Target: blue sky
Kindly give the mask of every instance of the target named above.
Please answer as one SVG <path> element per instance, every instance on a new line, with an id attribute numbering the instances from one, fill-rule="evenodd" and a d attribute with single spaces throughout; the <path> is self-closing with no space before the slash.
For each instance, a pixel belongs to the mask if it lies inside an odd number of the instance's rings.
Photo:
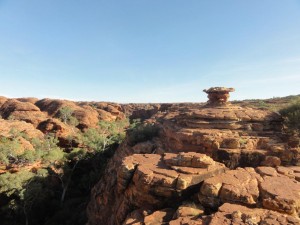
<path id="1" fill-rule="evenodd" d="M 206 96 L 201 90 L 213 86 L 221 86 L 236 87 L 236 92 L 232 94 L 232 99 L 266 98 L 296 94 L 300 94 L 300 0 L 186 0 L 87 0 L 0 0 L 0 95 L 11 97 L 45 97 L 78 100 L 90 100 L 124 102 L 191 102 L 206 101 Z"/>

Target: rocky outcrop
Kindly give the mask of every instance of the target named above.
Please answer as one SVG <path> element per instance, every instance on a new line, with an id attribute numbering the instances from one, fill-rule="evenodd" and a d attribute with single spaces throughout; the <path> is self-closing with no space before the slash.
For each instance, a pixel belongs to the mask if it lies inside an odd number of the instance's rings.
<path id="1" fill-rule="evenodd" d="M 9 137 L 11 137 L 12 136 L 14 132 L 19 132 L 24 134 L 31 138 L 41 138 L 43 137 L 43 133 L 39 130 L 38 130 L 31 124 L 27 123 L 23 121 L 12 120 L 8 120 L 0 119 L 0 136 Z"/>
<path id="2" fill-rule="evenodd" d="M 99 115 L 101 115 L 101 113 L 106 112 L 110 114 L 108 121 L 109 120 L 120 120 L 125 119 L 126 116 L 125 115 L 122 108 L 119 104 L 113 103 L 97 102 L 99 103 L 88 103 L 92 106 L 98 111 Z"/>
<path id="3" fill-rule="evenodd" d="M 91 127 L 95 127 L 98 124 L 99 120 L 113 121 L 118 120 L 125 119 L 125 115 L 120 111 L 121 109 L 117 104 L 86 102 L 82 102 L 78 103 L 70 101 L 64 100 L 43 99 L 36 102 L 36 105 L 43 111 L 47 112 L 48 115 L 52 117 L 57 117 L 61 116 L 59 110 L 64 107 L 68 107 L 73 111 L 72 115 L 77 119 L 79 123 L 78 128 L 83 129 Z"/>
<path id="4" fill-rule="evenodd" d="M 18 154 L 22 154 L 26 151 L 30 151 L 35 149 L 34 148 L 31 142 L 25 139 L 24 137 L 27 137 L 39 139 L 43 138 L 44 134 L 40 131 L 35 128 L 32 124 L 27 123 L 23 121 L 12 120 L 8 120 L 0 119 L 0 140 L 2 143 L 2 137 L 8 138 L 12 140 L 13 139 L 17 140 L 18 145 L 14 147 L 18 150 L 16 150 Z"/>
<path id="5" fill-rule="evenodd" d="M 167 153 L 163 155 L 153 154 L 136 154 L 126 157 L 120 166 L 117 170 L 115 183 L 106 184 L 102 183 L 95 187 L 93 194 L 92 201 L 89 206 L 89 225 L 98 224 L 100 220 L 104 224 L 122 224 L 126 219 L 132 213 L 132 209 L 142 209 L 151 211 L 162 208 L 165 206 L 173 206 L 174 202 L 180 202 L 187 196 L 191 195 L 191 191 L 198 186 L 204 180 L 208 178 L 224 172 L 226 168 L 223 164 L 215 162 L 209 157 L 205 155 L 197 153 L 183 153 L 175 154 Z M 94 207 L 98 207 L 98 214 L 93 211 Z M 113 189 L 107 189 L 107 185 L 116 187 Z"/>
<path id="6" fill-rule="evenodd" d="M 173 104 L 134 104 L 130 103 L 132 104 L 124 104 L 122 105 L 122 109 L 124 112 L 131 120 L 138 119 L 142 120 L 142 121 L 150 118 L 154 115 L 159 112 L 165 112 L 170 107 L 175 105 Z"/>
<path id="7" fill-rule="evenodd" d="M 234 88 L 216 87 L 214 87 L 203 91 L 208 94 L 208 99 L 209 99 L 207 103 L 209 105 L 215 106 L 216 105 L 224 105 L 228 104 L 229 97 L 230 97 L 229 93 L 232 92 L 236 91 L 235 90 Z"/>
<path id="8" fill-rule="evenodd" d="M 220 207 L 218 212 L 211 216 L 210 221 L 205 224 L 214 225 L 229 225 L 234 224 L 247 225 L 251 224 L 274 225 L 289 225 L 287 224 L 295 225 L 300 225 L 300 220 L 297 218 L 269 210 L 257 208 L 253 209 L 254 208 L 248 208 L 244 206 L 227 203 Z"/>
<path id="9" fill-rule="evenodd" d="M 256 206 L 257 207 L 261 206 L 264 208 L 292 215 L 299 216 L 300 202 L 300 183 L 295 179 L 298 179 L 300 167 L 279 167 L 275 168 L 271 167 L 257 167 L 256 171 L 252 168 L 239 168 L 235 170 L 227 171 L 223 174 L 208 179 L 203 182 L 199 194 L 199 201 L 205 206 L 213 208 L 217 208 L 224 203 L 236 203 L 252 207 Z"/>
<path id="10" fill-rule="evenodd" d="M 111 121 L 123 119 L 128 115 L 131 119 L 139 118 L 159 129 L 152 138 L 151 132 L 147 131 L 148 139 L 133 141 L 129 134 L 126 140 L 118 149 L 108 165 L 101 180 L 93 189 L 87 211 L 89 220 L 88 225 L 105 224 L 169 224 L 173 225 L 184 224 L 299 224 L 300 198 L 299 194 L 300 170 L 300 154 L 299 141 L 285 141 L 282 137 L 282 117 L 278 114 L 267 110 L 244 107 L 228 103 L 230 89 L 217 87 L 206 90 L 209 96 L 208 104 L 135 104 L 121 105 L 113 103 L 93 102 L 77 102 L 47 99 L 39 100 L 33 98 L 11 99 L 0 97 L 0 114 L 4 119 L 0 119 L 0 135 L 10 137 L 15 129 L 31 137 L 41 138 L 48 133 L 55 133 L 59 139 L 61 146 L 65 146 L 69 135 L 94 126 L 101 120 Z M 61 107 L 69 107 L 80 124 L 75 128 L 59 120 Z M 19 139 L 24 150 L 32 148 L 25 139 Z"/>
<path id="11" fill-rule="evenodd" d="M 51 118 L 40 123 L 37 128 L 45 134 L 49 134 L 51 133 L 56 135 L 56 137 L 66 139 L 69 137 L 67 136 L 75 136 L 75 135 L 78 130 L 67 125 L 59 120 L 54 118 L 54 119 Z"/>
<path id="12" fill-rule="evenodd" d="M 34 104 L 40 99 L 32 97 L 28 97 L 26 98 L 17 98 L 16 100 L 20 101 L 21 102 L 28 102 Z"/>
<path id="13" fill-rule="evenodd" d="M 174 214 L 174 209 L 168 208 L 161 210 L 153 212 L 138 210 L 132 212 L 122 225 L 133 225 L 153 224 L 157 225 L 161 224 L 178 225 L 247 225 L 300 225 L 300 219 L 289 215 L 279 213 L 275 211 L 259 208 L 249 208 L 241 205 L 226 203 L 219 208 L 217 212 L 209 216 L 204 215 L 202 210 L 193 207 L 184 207 L 180 206 Z M 182 213 L 182 208 L 185 208 L 185 212 L 182 214 L 177 214 L 180 210 Z"/>
<path id="14" fill-rule="evenodd" d="M 87 209 L 89 221 L 87 225 L 107 224 L 221 224 L 299 224 L 299 168 L 294 165 L 299 165 L 299 147 L 290 145 L 282 139 L 282 119 L 279 114 L 265 110 L 255 109 L 233 105 L 228 102 L 229 94 L 234 89 L 218 88 L 213 88 L 206 91 L 209 95 L 209 101 L 207 105 L 179 104 L 168 106 L 166 110 L 160 110 L 159 106 L 154 109 L 155 113 L 144 122 L 155 124 L 159 129 L 158 136 L 141 143 L 124 142 L 118 150 L 108 165 L 105 175 L 93 189 L 91 199 Z M 280 181 L 280 180 L 288 185 L 287 189 Z"/>
<path id="15" fill-rule="evenodd" d="M 113 103 L 80 102 L 74 102 L 66 100 L 45 99 L 39 100 L 35 98 L 23 98 L 11 99 L 4 97 L 0 97 L 0 117 L 4 119 L 0 121 L 0 135 L 4 136 L 8 136 L 12 129 L 24 133 L 30 138 L 35 138 L 37 137 L 42 138 L 44 134 L 52 133 L 59 139 L 61 147 L 68 147 L 70 144 L 69 136 L 75 136 L 79 130 L 96 127 L 100 120 L 111 121 L 125 119 L 125 116 L 120 105 Z M 73 111 L 72 115 L 78 120 L 78 125 L 74 126 L 67 123 L 63 123 L 60 118 L 60 110 L 64 107 L 68 107 Z M 74 147 L 77 143 L 72 143 Z"/>
<path id="16" fill-rule="evenodd" d="M 199 200 L 204 206 L 217 209 L 221 205 L 226 202 L 233 203 L 237 203 L 246 205 L 250 206 L 254 206 L 257 204 L 259 196 L 259 188 L 258 186 L 259 182 L 262 178 L 257 174 L 253 168 L 239 168 L 236 170 L 226 171 L 224 174 L 210 178 L 204 181 L 201 187 L 199 194 Z"/>
<path id="17" fill-rule="evenodd" d="M 230 168 L 265 165 L 272 163 L 276 166 L 282 164 L 295 163 L 296 159 L 299 155 L 290 156 L 288 145 L 281 140 L 282 119 L 279 114 L 273 112 L 262 110 L 258 110 L 229 105 L 225 107 L 221 106 L 211 107 L 207 105 L 200 108 L 176 108 L 172 109 L 167 113 L 161 113 L 156 116 L 156 120 L 160 122 L 163 131 L 162 134 L 164 141 L 166 151 L 173 151 L 177 152 L 186 151 L 193 151 L 207 154 L 211 156 L 216 160 L 224 163 Z"/>
<path id="18" fill-rule="evenodd" d="M 263 178 L 259 184 L 260 194 L 262 202 L 262 206 L 267 209 L 269 209 L 296 216 L 300 216 L 300 182 L 299 184 L 300 167 L 277 167 L 276 169 L 272 168 L 264 167 L 257 168 L 257 172 L 261 174 Z"/>
<path id="19" fill-rule="evenodd" d="M 0 110 L 2 118 L 7 119 L 18 120 L 27 122 L 32 124 L 36 127 L 39 123 L 47 118 L 46 114 L 40 111 L 40 109 L 33 104 L 29 102 L 23 102 L 13 99 L 9 99 L 1 106 Z"/>

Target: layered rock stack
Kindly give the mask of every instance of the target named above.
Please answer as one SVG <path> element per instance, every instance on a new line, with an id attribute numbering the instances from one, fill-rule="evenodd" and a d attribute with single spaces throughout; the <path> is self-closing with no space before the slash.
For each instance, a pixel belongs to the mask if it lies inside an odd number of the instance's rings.
<path id="1" fill-rule="evenodd" d="M 217 87 L 213 87 L 208 89 L 203 90 L 204 92 L 208 94 L 208 99 L 209 99 L 207 103 L 209 105 L 213 105 L 211 106 L 218 105 L 228 105 L 229 103 L 228 99 L 229 101 L 230 94 L 228 93 L 233 92 L 236 90 L 233 88 Z"/>
<path id="2" fill-rule="evenodd" d="M 216 225 L 229 224 L 300 224 L 300 178 L 299 155 L 300 149 L 290 147 L 281 139 L 282 119 L 279 114 L 265 110 L 246 108 L 232 105 L 228 101 L 230 92 L 235 89 L 222 88 L 218 87 L 205 90 L 209 96 L 209 102 L 205 105 L 174 106 L 163 112 L 159 112 L 146 122 L 154 124 L 161 129 L 158 136 L 144 142 L 138 143 L 133 146 L 128 141 L 122 144 L 110 162 L 104 176 L 94 188 L 88 210 L 89 225 L 105 224 L 112 225 L 124 224 L 128 225 L 181 224 L 212 224 Z"/>
<path id="3" fill-rule="evenodd" d="M 206 92 L 217 96 L 221 96 L 225 92 L 226 97 L 219 97 L 210 98 L 207 104 L 199 108 L 171 108 L 168 113 L 157 114 L 157 119 L 162 125 L 164 140 L 164 151 L 179 152 L 193 151 L 208 154 L 214 159 L 223 163 L 230 168 L 250 166 L 268 165 L 275 166 L 292 164 L 296 164 L 300 162 L 300 156 L 297 150 L 288 147 L 286 142 L 282 141 L 282 119 L 279 114 L 271 111 L 240 107 L 227 102 L 229 90 L 234 89 L 220 88 L 210 88 Z"/>

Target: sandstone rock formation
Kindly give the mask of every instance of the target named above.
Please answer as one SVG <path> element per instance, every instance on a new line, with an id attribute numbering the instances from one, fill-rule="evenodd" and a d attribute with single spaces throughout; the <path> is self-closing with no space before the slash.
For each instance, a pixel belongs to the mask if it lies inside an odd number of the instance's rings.
<path id="1" fill-rule="evenodd" d="M 125 115 L 122 111 L 122 108 L 118 104 L 110 103 L 80 102 L 74 102 L 65 100 L 45 99 L 39 100 L 35 98 L 23 98 L 11 99 L 3 97 L 0 97 L 0 115 L 5 121 L 3 120 L 0 125 L 0 133 L 7 133 L 10 129 L 14 128 L 20 131 L 24 130 L 23 126 L 27 126 L 26 130 L 31 130 L 29 136 L 32 137 L 36 137 L 35 133 L 39 133 L 40 137 L 41 131 L 44 133 L 55 133 L 57 137 L 63 140 L 69 135 L 74 133 L 77 129 L 72 128 L 67 124 L 62 123 L 59 119 L 59 110 L 64 107 L 69 107 L 73 112 L 73 116 L 77 119 L 79 123 L 77 127 L 82 130 L 88 128 L 95 127 L 100 120 L 115 121 L 113 120 L 125 119 Z M 24 121 L 24 123 L 20 123 L 20 121 Z"/>
<path id="2" fill-rule="evenodd" d="M 262 209 L 258 208 L 252 209 L 254 208 L 248 208 L 244 206 L 231 204 L 227 203 L 220 207 L 218 212 L 211 216 L 211 221 L 206 224 L 215 225 L 229 225 L 234 224 L 247 225 L 251 224 L 274 225 L 286 225 L 290 224 L 296 225 L 300 224 L 300 219 L 294 217 L 269 210 Z"/>
<path id="3" fill-rule="evenodd" d="M 261 178 L 255 171 L 253 168 L 237 168 L 239 169 L 227 171 L 223 174 L 211 178 L 204 181 L 201 187 L 199 194 L 199 201 L 205 206 L 213 208 L 217 208 L 224 203 L 228 202 L 231 203 L 239 203 L 244 205 L 253 206 L 257 204 L 259 196 L 259 189 L 258 185 Z"/>
<path id="4" fill-rule="evenodd" d="M 263 178 L 259 183 L 260 194 L 263 208 L 269 209 L 293 215 L 300 216 L 300 186 L 299 177 L 300 167 L 294 167 L 279 167 L 275 168 L 265 167 L 258 167 L 257 172 L 261 174 Z"/>
<path id="5" fill-rule="evenodd" d="M 10 137 L 12 135 L 12 131 L 15 130 L 19 132 L 21 132 L 32 138 L 39 138 L 43 137 L 43 133 L 39 130 L 36 129 L 32 124 L 24 122 L 25 121 L 9 120 L 0 119 L 0 136 L 6 137 Z"/>
<path id="6" fill-rule="evenodd" d="M 152 212 L 135 210 L 126 221 L 122 224 L 127 225 L 132 225 L 153 224 L 157 225 L 159 224 L 182 225 L 261 225 L 300 225 L 300 219 L 292 216 L 265 209 L 257 208 L 250 208 L 240 205 L 226 203 L 220 207 L 216 213 L 209 216 L 203 215 L 203 211 L 191 207 L 187 207 L 189 213 L 186 213 L 181 216 L 178 215 L 178 210 L 180 211 L 182 207 L 180 207 L 175 214 L 170 208 Z"/>
<path id="7" fill-rule="evenodd" d="M 39 108 L 33 104 L 29 102 L 23 102 L 13 99 L 9 99 L 3 103 L 0 109 L 1 114 L 2 118 L 7 119 L 11 119 L 24 121 L 32 124 L 36 127 L 39 123 L 47 118 L 46 114 L 42 112 L 41 112 Z"/>
<path id="8" fill-rule="evenodd" d="M 256 206 L 261 206 L 264 208 L 297 216 L 300 215 L 299 211 L 300 205 L 300 183 L 297 181 L 299 174 L 300 167 L 283 167 L 281 166 L 276 168 L 270 167 L 257 167 L 256 171 L 252 168 L 239 168 L 235 170 L 227 171 L 223 174 L 208 179 L 203 182 L 199 195 L 199 201 L 205 206 L 213 208 L 217 208 L 224 203 L 237 203 L 251 207 Z"/>
<path id="9" fill-rule="evenodd" d="M 282 117 L 278 114 L 267 110 L 255 109 L 233 105 L 228 102 L 229 94 L 234 89 L 220 88 L 213 88 L 205 91 L 209 94 L 209 100 L 206 105 L 180 104 L 169 105 L 165 110 L 151 108 L 158 112 L 146 114 L 146 123 L 152 123 L 161 130 L 158 136 L 144 142 L 131 144 L 128 140 L 121 145 L 108 165 L 105 175 L 93 189 L 91 199 L 87 211 L 89 220 L 88 225 L 105 224 L 173 224 L 299 224 L 299 202 L 300 198 L 299 175 L 299 148 L 290 146 L 282 138 Z M 287 189 L 280 181 L 288 185 Z"/>
<path id="10" fill-rule="evenodd" d="M 94 187 L 97 193 L 89 207 L 98 207 L 100 213 L 96 215 L 91 215 L 90 224 L 96 224 L 100 221 L 105 224 L 121 224 L 131 212 L 131 208 L 142 208 L 147 211 L 161 208 L 167 205 L 172 206 L 173 203 L 182 201 L 196 185 L 198 185 L 203 181 L 208 178 L 224 172 L 226 168 L 223 164 L 215 162 L 209 157 L 203 154 L 195 153 L 181 153 L 177 154 L 167 153 L 163 155 L 153 154 L 135 154 L 131 156 L 125 157 L 120 166 L 116 172 L 116 188 L 113 190 L 103 190 L 103 183 L 98 187 Z M 111 201 L 115 203 L 109 207 L 100 204 Z M 98 193 L 98 188 L 101 190 Z"/>
<path id="11" fill-rule="evenodd" d="M 232 92 L 236 91 L 235 90 L 234 88 L 216 87 L 214 87 L 203 91 L 208 94 L 208 104 L 213 106 L 216 105 L 223 105 L 228 104 L 229 97 L 230 97 L 229 93 Z"/>
<path id="12" fill-rule="evenodd" d="M 101 120 L 112 121 L 122 119 L 129 115 L 132 119 L 139 118 L 159 129 L 158 133 L 146 140 L 141 141 L 130 141 L 130 134 L 118 149 L 108 165 L 103 177 L 93 189 L 87 211 L 89 220 L 88 225 L 149 224 L 198 224 L 299 224 L 300 200 L 300 151 L 299 144 L 283 139 L 282 130 L 282 117 L 278 114 L 267 110 L 244 107 L 228 102 L 230 89 L 217 87 L 205 90 L 209 96 L 208 104 L 132 104 L 124 105 L 100 102 L 76 102 L 61 100 L 27 98 L 15 99 L 0 97 L 0 113 L 3 119 L 0 119 L 0 136 L 10 136 L 13 128 L 31 137 L 42 138 L 44 134 L 55 133 L 63 146 L 69 134 L 95 126 Z M 75 128 L 59 120 L 59 111 L 63 106 L 73 109 L 73 116 L 77 118 L 79 125 Z M 19 141 L 25 149 L 31 149 L 30 145 L 23 139 Z"/>
<path id="13" fill-rule="evenodd" d="M 165 151 L 179 152 L 182 151 L 193 151 L 207 154 L 213 157 L 217 161 L 223 162 L 227 167 L 232 168 L 250 166 L 288 164 L 292 162 L 296 165 L 299 155 L 297 152 L 292 152 L 281 139 L 282 119 L 279 114 L 265 110 L 250 109 L 232 105 L 212 106 L 210 103 L 199 108 L 170 108 L 167 113 L 158 113 L 155 118 L 161 125 Z"/>

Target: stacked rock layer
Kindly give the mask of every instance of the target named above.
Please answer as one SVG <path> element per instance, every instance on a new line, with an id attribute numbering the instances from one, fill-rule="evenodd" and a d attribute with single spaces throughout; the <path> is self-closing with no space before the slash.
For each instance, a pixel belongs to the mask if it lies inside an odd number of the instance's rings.
<path id="1" fill-rule="evenodd" d="M 134 225 L 169 224 L 173 225 L 188 224 L 300 224 L 300 186 L 299 147 L 295 146 L 291 147 L 284 141 L 282 133 L 282 119 L 279 114 L 265 110 L 261 110 L 234 106 L 227 102 L 229 89 L 219 89 L 223 92 L 218 96 L 218 88 L 208 91 L 213 93 L 207 105 L 173 106 L 169 107 L 167 111 L 158 112 L 146 121 L 160 128 L 160 132 L 158 136 L 146 141 L 132 145 L 128 139 L 119 148 L 110 162 L 103 177 L 93 189 L 91 200 L 87 209 L 89 221 L 88 225 L 106 224 L 110 225 L 119 224 Z M 215 104 L 215 100 L 220 102 Z"/>

